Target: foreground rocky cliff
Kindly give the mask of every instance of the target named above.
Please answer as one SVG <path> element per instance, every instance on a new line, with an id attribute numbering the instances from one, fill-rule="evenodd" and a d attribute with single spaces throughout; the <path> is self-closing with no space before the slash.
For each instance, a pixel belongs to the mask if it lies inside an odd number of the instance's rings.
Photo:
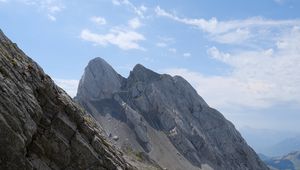
<path id="1" fill-rule="evenodd" d="M 169 75 L 156 73 L 138 64 L 133 69 L 127 79 L 121 76 L 108 64 L 102 58 L 95 58 L 89 62 L 80 81 L 76 100 L 99 121 L 112 141 L 126 153 L 133 153 L 148 156 L 150 160 L 157 162 L 162 167 L 174 170 L 188 169 L 190 170 L 194 169 L 243 170 L 249 169 L 254 170 L 259 170 L 268 169 L 266 165 L 260 160 L 256 154 L 247 144 L 232 124 L 228 121 L 216 110 L 208 106 L 187 81 L 178 76 L 172 77 Z"/>
<path id="2" fill-rule="evenodd" d="M 6 37 L 0 29 L 0 133 L 0 169 L 7 170 L 36 169 L 40 170 L 57 169 L 108 170 L 132 169 L 130 165 L 126 163 L 119 152 L 105 140 L 101 134 L 102 130 L 92 117 L 87 114 L 78 106 L 72 100 L 63 90 L 56 86 L 49 76 L 45 74 L 39 66 L 22 52 L 19 48 Z"/>

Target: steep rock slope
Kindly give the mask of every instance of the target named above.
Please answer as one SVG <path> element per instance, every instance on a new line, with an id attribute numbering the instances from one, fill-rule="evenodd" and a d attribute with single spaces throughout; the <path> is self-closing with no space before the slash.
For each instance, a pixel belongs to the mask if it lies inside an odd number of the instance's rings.
<path id="1" fill-rule="evenodd" d="M 78 92 L 76 100 L 94 116 L 104 128 L 107 134 L 115 143 L 119 147 L 125 151 L 140 153 L 144 153 L 163 167 L 170 169 L 241 169 L 254 169 L 252 170 L 268 169 L 251 148 L 246 143 L 239 133 L 230 122 L 225 119 L 217 110 L 209 107 L 186 80 L 179 76 L 172 77 L 165 74 L 161 75 L 150 70 L 139 64 L 134 67 L 127 79 L 122 77 L 116 73 L 112 67 L 101 58 L 96 58 L 91 60 L 86 68 L 79 85 Z"/>
<path id="2" fill-rule="evenodd" d="M 45 74 L 41 68 L 18 48 L 16 44 L 12 43 L 0 29 L 0 131 L 0 169 L 10 170 L 29 169 L 45 170 L 52 169 L 82 169 L 99 170 L 114 169 L 119 170 L 124 169 L 133 169 L 122 157 L 120 152 L 107 142 L 101 133 L 103 132 L 98 123 L 90 116 L 83 111 L 63 90 L 56 86 L 49 76 Z"/>

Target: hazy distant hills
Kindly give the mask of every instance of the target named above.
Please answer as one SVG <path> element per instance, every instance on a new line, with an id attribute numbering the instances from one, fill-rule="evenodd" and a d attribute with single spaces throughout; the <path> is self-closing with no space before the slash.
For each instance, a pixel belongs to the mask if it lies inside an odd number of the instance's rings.
<path id="1" fill-rule="evenodd" d="M 284 155 L 290 152 L 300 150 L 300 136 L 295 136 L 297 137 L 288 138 L 274 145 L 269 148 L 268 149 L 272 156 L 273 155 Z"/>
<path id="2" fill-rule="evenodd" d="M 298 152 L 293 152 L 281 157 L 277 157 L 269 158 L 263 155 L 260 155 L 261 159 L 265 160 L 264 161 L 271 169 L 276 170 L 299 170 L 300 168 L 300 151 L 296 151 Z"/>
<path id="3" fill-rule="evenodd" d="M 241 128 L 240 131 L 242 135 L 246 140 L 249 145 L 252 146 L 257 153 L 261 153 L 270 157 L 280 156 L 285 155 L 294 151 L 296 151 L 300 150 L 300 134 L 295 132 L 278 131 L 262 129 L 245 128 Z"/>
<path id="4" fill-rule="evenodd" d="M 300 170 L 300 135 L 295 133 L 280 131 L 267 130 L 263 129 L 244 128 L 240 130 L 247 141 L 249 145 L 253 147 L 256 151 L 261 159 L 273 170 Z"/>

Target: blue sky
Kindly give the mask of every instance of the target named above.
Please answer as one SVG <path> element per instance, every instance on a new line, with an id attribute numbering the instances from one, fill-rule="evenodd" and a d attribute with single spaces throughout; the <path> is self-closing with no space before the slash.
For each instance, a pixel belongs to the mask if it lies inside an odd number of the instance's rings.
<path id="1" fill-rule="evenodd" d="M 0 28 L 31 57 L 38 62 L 51 77 L 73 97 L 76 93 L 77 84 L 89 60 L 95 57 L 102 57 L 108 62 L 121 74 L 126 77 L 135 64 L 140 63 L 151 69 L 161 73 L 178 74 L 186 78 L 209 104 L 219 110 L 239 128 L 249 127 L 259 129 L 268 129 L 276 131 L 290 131 L 299 132 L 298 124 L 300 119 L 300 13 L 300 0 L 253 0 L 249 1 L 235 0 L 192 0 L 188 1 L 176 0 L 169 1 L 105 0 L 79 0 L 75 1 L 61 0 L 0 0 Z"/>

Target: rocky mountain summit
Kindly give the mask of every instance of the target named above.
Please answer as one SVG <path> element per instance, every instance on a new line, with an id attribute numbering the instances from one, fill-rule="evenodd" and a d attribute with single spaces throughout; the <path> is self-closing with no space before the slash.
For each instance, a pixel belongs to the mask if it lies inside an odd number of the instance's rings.
<path id="1" fill-rule="evenodd" d="M 147 156 L 151 160 L 157 163 L 163 168 L 173 170 L 192 169 L 245 170 L 262 170 L 268 168 L 259 158 L 256 154 L 247 144 L 235 128 L 232 123 L 225 119 L 223 115 L 216 110 L 212 108 L 203 100 L 186 80 L 179 76 L 172 77 L 166 74 L 159 74 L 152 71 L 139 64 L 134 67 L 128 78 L 121 77 L 107 62 L 100 58 L 95 58 L 89 62 L 81 79 L 79 84 L 77 96 L 75 98 L 103 127 L 107 135 L 116 146 L 120 148 L 127 154 L 133 153 Z"/>
<path id="2" fill-rule="evenodd" d="M 52 169 L 57 170 L 63 169 L 68 170 L 78 169 L 87 170 L 127 170 L 134 169 L 123 158 L 121 153 L 104 138 L 103 131 L 97 122 L 70 98 L 62 89 L 55 85 L 49 76 L 45 74 L 41 68 L 34 61 L 28 57 L 0 31 L 0 134 L 0 169 L 7 170 L 29 170 L 33 169 L 40 170 L 48 170 Z M 102 95 L 107 97 L 104 93 Z"/>

